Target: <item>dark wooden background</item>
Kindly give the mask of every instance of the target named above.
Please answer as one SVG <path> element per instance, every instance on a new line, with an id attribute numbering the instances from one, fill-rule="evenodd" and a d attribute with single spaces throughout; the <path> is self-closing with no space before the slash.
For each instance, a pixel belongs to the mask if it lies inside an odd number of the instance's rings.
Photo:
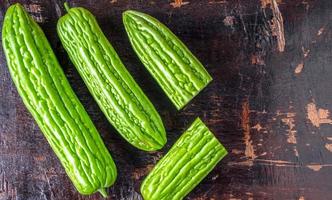
<path id="1" fill-rule="evenodd" d="M 117 200 L 132 200 L 141 199 L 139 189 L 141 182 L 153 166 L 167 151 L 179 136 L 197 116 L 201 117 L 229 151 L 229 155 L 188 195 L 187 199 L 203 200 L 208 199 L 215 200 L 226 199 L 233 200 L 274 199 L 319 200 L 332 199 L 332 118 L 332 68 L 332 0 L 190 0 L 186 1 L 138 0 L 102 0 L 98 1 L 86 0 L 76 0 L 70 1 L 71 6 L 82 6 L 88 8 L 97 18 L 103 30 L 136 80 L 151 99 L 161 115 L 168 133 L 168 142 L 161 152 L 147 153 L 133 148 L 118 136 L 95 103 L 67 56 L 56 33 L 56 23 L 58 18 L 64 14 L 63 1 L 53 0 L 20 0 L 41 25 L 47 36 L 70 82 L 95 123 L 117 164 L 119 176 L 114 186 L 109 189 L 110 199 Z M 0 200 L 37 200 L 42 199 L 55 200 L 102 199 L 99 193 L 85 198 L 76 192 L 36 124 L 23 105 L 10 78 L 2 49 L 0 53 Z M 173 30 L 202 62 L 215 80 L 183 110 L 178 113 L 142 65 L 131 48 L 122 23 L 121 14 L 125 9 L 136 9 L 153 15 Z M 0 0 L 0 26 L 7 7 L 16 1 Z"/>

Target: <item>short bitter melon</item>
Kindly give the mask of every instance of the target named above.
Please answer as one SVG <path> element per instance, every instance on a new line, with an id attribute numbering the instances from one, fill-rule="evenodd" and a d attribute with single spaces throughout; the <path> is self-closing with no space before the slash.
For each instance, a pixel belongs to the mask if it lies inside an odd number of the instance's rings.
<path id="1" fill-rule="evenodd" d="M 130 10 L 123 13 L 123 21 L 130 40 L 133 47 L 139 58 L 173 103 L 179 111 L 182 108 L 208 84 L 212 79 L 212 78 L 200 62 L 178 38 L 164 25 L 156 19 L 146 14 Z"/>
<path id="2" fill-rule="evenodd" d="M 105 189 L 113 184 L 116 178 L 117 174 L 115 165 L 99 134 L 81 103 L 74 93 L 47 40 L 43 32 L 36 22 L 32 19 L 20 4 L 16 4 L 9 7 L 6 13 L 3 24 L 2 35 L 2 42 L 8 65 L 11 76 L 24 103 L 38 124 L 41 130 L 64 167 L 67 174 L 79 192 L 83 194 L 92 194 L 98 190 L 105 196 L 107 195 Z"/>
<path id="3" fill-rule="evenodd" d="M 58 34 L 71 60 L 74 64 L 94 98 L 109 121 L 126 140 L 137 148 L 148 151 L 156 150 L 162 148 L 166 141 L 166 134 L 163 124 L 159 115 L 150 101 L 146 96 L 125 67 L 114 49 L 107 39 L 98 25 L 96 19 L 88 10 L 79 7 L 75 8 L 70 8 L 65 3 L 68 13 L 59 19 L 57 27 Z"/>
<path id="4" fill-rule="evenodd" d="M 169 151 L 156 165 L 143 182 L 141 188 L 141 192 L 145 200 L 179 200 L 184 198 L 215 166 L 227 153 L 226 149 L 219 142 L 200 119 L 198 117 L 190 127 L 177 141 Z"/>

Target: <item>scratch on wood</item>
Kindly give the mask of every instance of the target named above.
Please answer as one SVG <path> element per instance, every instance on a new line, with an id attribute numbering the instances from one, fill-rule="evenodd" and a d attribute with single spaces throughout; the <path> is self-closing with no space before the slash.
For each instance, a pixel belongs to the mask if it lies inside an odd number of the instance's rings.
<path id="1" fill-rule="evenodd" d="M 274 165 L 283 166 L 295 164 L 294 162 L 282 160 L 278 160 L 262 159 L 256 159 L 256 162 L 263 163 L 276 164 Z"/>
<path id="2" fill-rule="evenodd" d="M 6 180 L 5 173 L 6 172 L 2 171 L 0 179 L 0 187 L 1 191 L 0 189 L 0 194 L 3 193 L 8 193 L 8 181 Z"/>
<path id="3" fill-rule="evenodd" d="M 223 4 L 228 2 L 226 1 L 220 0 L 222 1 L 210 1 L 207 3 L 212 4 Z"/>
<path id="4" fill-rule="evenodd" d="M 271 26 L 272 34 L 273 35 L 277 37 L 277 43 L 279 52 L 283 52 L 285 47 L 285 41 L 284 26 L 283 17 L 280 11 L 276 0 L 272 0 L 271 3 L 271 7 L 273 15 L 272 22 Z"/>
<path id="5" fill-rule="evenodd" d="M 318 36 L 322 35 L 325 29 L 326 28 L 322 27 L 318 30 L 317 35 Z"/>
<path id="6" fill-rule="evenodd" d="M 264 152 L 259 155 L 259 156 L 263 156 L 267 155 L 267 152 Z"/>
<path id="7" fill-rule="evenodd" d="M 257 157 L 255 154 L 254 149 L 251 138 L 250 131 L 250 122 L 249 113 L 250 115 L 249 107 L 249 103 L 247 98 L 242 104 L 242 109 L 241 122 L 244 135 L 244 138 L 243 138 L 245 145 L 245 156 L 251 159 L 255 159 Z"/>
<path id="8" fill-rule="evenodd" d="M 55 2 L 54 8 L 55 6 L 55 12 L 58 18 L 60 18 L 62 15 L 62 11 L 60 6 L 59 3 Z"/>
<path id="9" fill-rule="evenodd" d="M 332 124 L 332 120 L 330 119 L 329 118 L 329 111 L 326 109 L 320 109 L 322 108 L 317 109 L 316 105 L 314 102 L 307 104 L 307 117 L 313 125 L 314 126 L 318 128 L 319 128 L 321 124 Z"/>
<path id="10" fill-rule="evenodd" d="M 13 188 L 9 185 L 8 180 L 7 180 L 5 171 L 1 171 L 0 176 L 0 199 L 17 199 L 17 190 L 14 186 Z"/>
<path id="11" fill-rule="evenodd" d="M 181 0 L 176 0 L 173 2 L 169 4 L 172 6 L 174 7 L 172 8 L 178 8 L 184 5 L 186 5 L 190 3 L 187 1 L 185 2 Z"/>
<path id="12" fill-rule="evenodd" d="M 232 161 L 227 163 L 228 166 L 245 166 L 249 167 L 253 166 L 253 160 L 247 160 L 239 162 L 234 162 Z"/>
<path id="13" fill-rule="evenodd" d="M 45 179 L 49 188 L 47 189 L 50 191 L 51 195 L 51 199 L 53 199 L 54 195 L 52 188 L 52 186 L 50 182 L 50 177 L 51 177 L 53 176 L 49 176 L 49 175 L 45 169 L 44 172 Z"/>
<path id="14" fill-rule="evenodd" d="M 322 169 L 324 167 L 332 167 L 332 164 L 324 164 L 310 163 L 305 165 L 294 162 L 282 160 L 277 160 L 261 159 L 257 159 L 259 158 L 255 159 L 255 163 L 259 165 L 266 166 L 285 167 L 294 167 L 299 168 L 306 167 L 314 171 L 318 171 Z M 230 162 L 226 165 L 231 166 L 243 166 L 247 167 L 248 166 L 253 166 L 253 161 L 251 160 L 245 160 L 247 161 L 237 162 Z"/>
<path id="15" fill-rule="evenodd" d="M 301 73 L 304 66 L 304 64 L 302 60 L 301 63 L 298 64 L 294 71 L 297 75 L 298 74 Z"/>

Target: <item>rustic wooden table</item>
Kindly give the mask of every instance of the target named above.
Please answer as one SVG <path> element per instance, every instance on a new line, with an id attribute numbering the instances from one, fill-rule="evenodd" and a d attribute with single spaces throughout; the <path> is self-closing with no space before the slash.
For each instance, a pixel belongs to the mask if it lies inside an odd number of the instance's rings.
<path id="1" fill-rule="evenodd" d="M 188 127 L 195 117 L 200 116 L 228 149 L 230 153 L 187 198 L 199 200 L 212 199 L 216 200 L 225 199 L 332 199 L 332 117 L 328 114 L 332 109 L 332 0 L 203 0 L 173 1 L 150 0 L 146 1 L 130 0 L 70 1 L 71 6 L 82 6 L 88 8 L 97 18 L 102 28 L 126 65 L 160 112 L 168 133 L 168 143 L 162 151 L 153 153 L 142 152 L 132 147 L 119 137 L 98 108 L 67 56 L 56 33 L 56 23 L 58 18 L 64 14 L 63 1 L 53 0 L 20 0 L 41 25 L 47 36 L 68 78 L 96 125 L 114 158 L 119 170 L 119 176 L 114 186 L 109 191 L 111 200 L 132 200 L 141 199 L 139 189 L 141 182 L 153 166 L 167 151 L 183 131 Z M 99 193 L 85 198 L 76 192 L 36 124 L 23 105 L 10 78 L 2 49 L 0 53 L 0 200 L 18 199 L 23 200 L 47 199 L 51 200 L 102 199 Z M 153 15 L 173 30 L 202 62 L 215 80 L 182 111 L 177 112 L 142 65 L 131 48 L 121 20 L 121 13 L 128 9 L 136 9 Z M 0 0 L 0 25 L 7 7 L 15 1 Z"/>

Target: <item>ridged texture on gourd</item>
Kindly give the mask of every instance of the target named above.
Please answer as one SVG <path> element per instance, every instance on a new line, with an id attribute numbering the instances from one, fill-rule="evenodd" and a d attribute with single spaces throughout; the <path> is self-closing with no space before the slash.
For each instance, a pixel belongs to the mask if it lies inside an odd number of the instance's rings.
<path id="1" fill-rule="evenodd" d="M 139 58 L 173 103 L 178 110 L 182 108 L 208 84 L 212 79 L 211 77 L 200 62 L 189 50 L 168 28 L 156 19 L 146 14 L 135 11 L 127 11 L 123 13 L 123 21 L 130 40 L 133 47 Z"/>
<path id="2" fill-rule="evenodd" d="M 197 118 L 187 131 L 186 130 L 169 151 L 156 165 L 143 182 L 141 188 L 141 192 L 145 200 L 179 200 L 184 198 L 215 166 L 227 153 L 226 149 L 218 141 L 201 120 Z"/>
<path id="3" fill-rule="evenodd" d="M 20 4 L 14 4 L 8 9 L 4 20 L 2 34 L 2 41 L 7 61 L 11 76 L 24 103 L 38 124 L 52 148 L 61 162 L 71 180 L 79 192 L 83 194 L 90 194 L 108 187 L 112 185 L 116 178 L 117 174 L 115 165 L 99 134 L 85 110 L 69 84 L 42 30 L 35 21 L 31 18 Z"/>
<path id="4" fill-rule="evenodd" d="M 112 46 L 104 35 L 97 23 L 95 18 L 90 12 L 83 8 L 71 8 L 65 16 L 61 17 L 58 22 L 57 29 L 60 38 L 70 58 L 79 72 L 84 81 L 105 115 L 111 123 L 126 140 L 137 148 L 147 151 L 161 149 L 166 142 L 166 135 L 164 127 L 159 115 L 152 104 L 129 73 L 123 64 Z"/>

